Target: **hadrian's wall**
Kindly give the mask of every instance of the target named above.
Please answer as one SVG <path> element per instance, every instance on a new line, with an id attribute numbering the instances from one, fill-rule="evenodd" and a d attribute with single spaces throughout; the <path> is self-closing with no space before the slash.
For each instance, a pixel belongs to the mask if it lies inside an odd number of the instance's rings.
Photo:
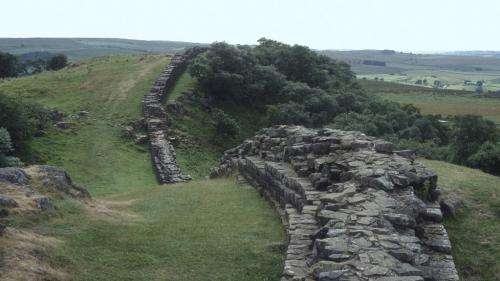
<path id="1" fill-rule="evenodd" d="M 420 281 L 424 280 L 447 281 L 457 281 L 458 277 L 451 254 L 451 246 L 445 229 L 442 224 L 442 215 L 439 204 L 439 191 L 436 174 L 413 161 L 410 151 L 393 151 L 390 143 L 372 138 L 358 132 L 347 132 L 328 129 L 314 130 L 296 126 L 280 126 L 263 130 L 257 135 L 236 148 L 226 152 L 220 166 L 212 170 L 211 177 L 224 176 L 236 171 L 240 173 L 277 207 L 286 223 L 289 238 L 282 280 L 315 280 L 328 281 L 335 280 Z"/>
<path id="2" fill-rule="evenodd" d="M 189 61 L 204 50 L 204 48 L 194 47 L 181 54 L 176 54 L 157 79 L 149 92 L 144 97 L 142 102 L 143 108 L 143 114 L 149 139 L 151 156 L 152 161 L 158 181 L 162 184 L 167 183 L 173 183 L 191 180 L 190 176 L 182 174 L 177 163 L 174 149 L 168 138 L 167 133 L 166 112 L 163 105 L 163 102 L 179 77 L 185 70 Z"/>

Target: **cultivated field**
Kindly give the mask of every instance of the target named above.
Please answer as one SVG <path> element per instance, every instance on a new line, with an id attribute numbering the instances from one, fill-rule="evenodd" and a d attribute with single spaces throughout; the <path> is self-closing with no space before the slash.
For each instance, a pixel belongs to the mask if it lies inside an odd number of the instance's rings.
<path id="1" fill-rule="evenodd" d="M 500 98 L 494 98 L 480 97 L 473 93 L 460 91 L 446 90 L 437 90 L 413 86 L 399 85 L 394 83 L 371 81 L 359 80 L 362 85 L 368 92 L 379 96 L 385 99 L 405 104 L 413 104 L 425 114 L 440 114 L 444 116 L 453 115 L 463 115 L 467 114 L 480 115 L 493 121 L 500 126 Z"/>
<path id="2" fill-rule="evenodd" d="M 384 81 L 393 82 L 410 85 L 415 85 L 418 80 L 427 80 L 427 87 L 432 87 L 436 80 L 442 81 L 447 89 L 474 91 L 476 89 L 475 82 L 485 80 L 484 91 L 496 91 L 500 90 L 500 57 L 494 56 L 467 56 L 431 54 L 426 55 L 405 53 L 390 53 L 374 50 L 366 50 L 364 51 L 323 51 L 328 55 L 334 58 L 345 61 L 351 64 L 353 71 L 357 74 L 358 78 L 365 78 L 370 80 L 379 79 L 384 79 Z M 371 65 L 363 64 L 366 60 L 386 63 L 385 66 Z M 467 80 L 471 82 L 466 85 L 463 83 Z"/>

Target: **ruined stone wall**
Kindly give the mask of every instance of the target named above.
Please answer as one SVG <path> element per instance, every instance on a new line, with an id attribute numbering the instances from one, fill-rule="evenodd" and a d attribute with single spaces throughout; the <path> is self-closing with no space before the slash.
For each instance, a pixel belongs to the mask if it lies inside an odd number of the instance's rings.
<path id="1" fill-rule="evenodd" d="M 358 132 L 347 132 L 328 129 L 314 130 L 296 126 L 280 126 L 263 130 L 253 138 L 245 141 L 242 145 L 226 152 L 220 166 L 212 170 L 211 177 L 223 176 L 238 171 L 265 196 L 277 205 L 287 226 L 289 240 L 282 280 L 342 280 L 417 281 L 421 280 L 456 281 L 458 277 L 451 254 L 451 245 L 442 223 L 442 215 L 439 204 L 439 191 L 436 174 L 413 161 L 412 154 L 407 151 L 393 152 L 391 143 L 372 138 Z"/>
<path id="2" fill-rule="evenodd" d="M 180 182 L 190 180 L 190 176 L 182 174 L 177 163 L 174 149 L 168 138 L 167 133 L 166 112 L 163 105 L 163 102 L 179 77 L 185 70 L 189 60 L 193 58 L 204 50 L 204 48 L 194 47 L 181 54 L 176 54 L 157 79 L 149 92 L 144 97 L 142 102 L 143 108 L 143 113 L 150 144 L 151 159 L 153 164 L 158 181 L 162 184 Z"/>

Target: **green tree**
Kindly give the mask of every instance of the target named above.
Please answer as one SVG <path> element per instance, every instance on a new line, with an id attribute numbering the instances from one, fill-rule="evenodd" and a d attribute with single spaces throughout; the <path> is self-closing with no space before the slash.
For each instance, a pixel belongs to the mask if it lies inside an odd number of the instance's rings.
<path id="1" fill-rule="evenodd" d="M 6 129 L 9 133 L 14 150 L 18 152 L 22 151 L 25 142 L 34 136 L 36 132 L 43 129 L 48 123 L 50 119 L 48 111 L 38 105 L 24 102 L 0 94 L 0 126 Z"/>
<path id="2" fill-rule="evenodd" d="M 268 115 L 270 116 L 270 120 L 272 124 L 280 124 L 299 125 L 309 125 L 310 120 L 308 115 L 305 111 L 304 105 L 293 102 L 287 102 L 289 103 L 280 104 L 276 106 L 272 106 L 268 107 Z"/>
<path id="3" fill-rule="evenodd" d="M 12 77 L 16 77 L 22 70 L 18 60 L 16 56 L 13 55 L 8 53 L 0 52 L 0 78 Z"/>
<path id="4" fill-rule="evenodd" d="M 467 161 L 469 166 L 475 167 L 494 174 L 500 174 L 500 143 L 484 142 L 480 147 L 477 152 L 469 157 Z"/>
<path id="5" fill-rule="evenodd" d="M 68 64 L 68 60 L 66 55 L 62 54 L 58 54 L 53 57 L 47 62 L 47 69 L 52 70 L 58 70 L 63 68 L 67 66 Z"/>
<path id="6" fill-rule="evenodd" d="M 216 132 L 218 137 L 227 138 L 233 138 L 239 135 L 240 131 L 240 127 L 237 121 L 227 114 L 225 113 L 221 110 L 217 110 L 215 113 L 215 124 Z"/>
<path id="7" fill-rule="evenodd" d="M 467 159 L 473 154 L 477 152 L 482 144 L 486 142 L 491 142 L 496 143 L 497 136 L 495 123 L 480 116 L 468 115 L 463 116 L 456 116 L 454 119 L 454 130 L 452 140 L 452 145 L 455 151 L 453 158 L 454 162 L 461 164 L 466 164 Z"/>

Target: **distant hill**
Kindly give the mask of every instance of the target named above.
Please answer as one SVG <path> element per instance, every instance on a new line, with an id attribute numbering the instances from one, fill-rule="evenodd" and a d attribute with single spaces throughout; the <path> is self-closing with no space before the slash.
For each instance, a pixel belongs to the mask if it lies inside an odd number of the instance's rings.
<path id="1" fill-rule="evenodd" d="M 448 55 L 469 56 L 473 56 L 492 57 L 500 57 L 500 51 L 454 51 L 450 52 L 445 52 L 441 54 Z"/>
<path id="2" fill-rule="evenodd" d="M 111 54 L 126 54 L 149 53 L 156 53 L 175 52 L 185 48 L 194 46 L 199 44 L 195 43 L 175 41 L 152 41 L 108 38 L 0 38 L 0 51 L 7 52 L 18 55 L 29 53 L 38 53 L 42 52 L 55 53 L 64 53 L 72 60 L 77 60 Z"/>
<path id="3" fill-rule="evenodd" d="M 479 51 L 471 52 L 449 52 L 445 54 L 419 54 L 400 52 L 389 50 L 354 50 L 350 51 L 326 50 L 321 52 L 335 59 L 344 61 L 352 65 L 352 70 L 357 74 L 358 78 L 363 78 L 371 80 L 381 80 L 403 84 L 418 85 L 433 87 L 435 81 L 443 88 L 458 90 L 476 91 L 476 81 L 483 81 L 483 91 L 500 91 L 500 52 Z"/>

